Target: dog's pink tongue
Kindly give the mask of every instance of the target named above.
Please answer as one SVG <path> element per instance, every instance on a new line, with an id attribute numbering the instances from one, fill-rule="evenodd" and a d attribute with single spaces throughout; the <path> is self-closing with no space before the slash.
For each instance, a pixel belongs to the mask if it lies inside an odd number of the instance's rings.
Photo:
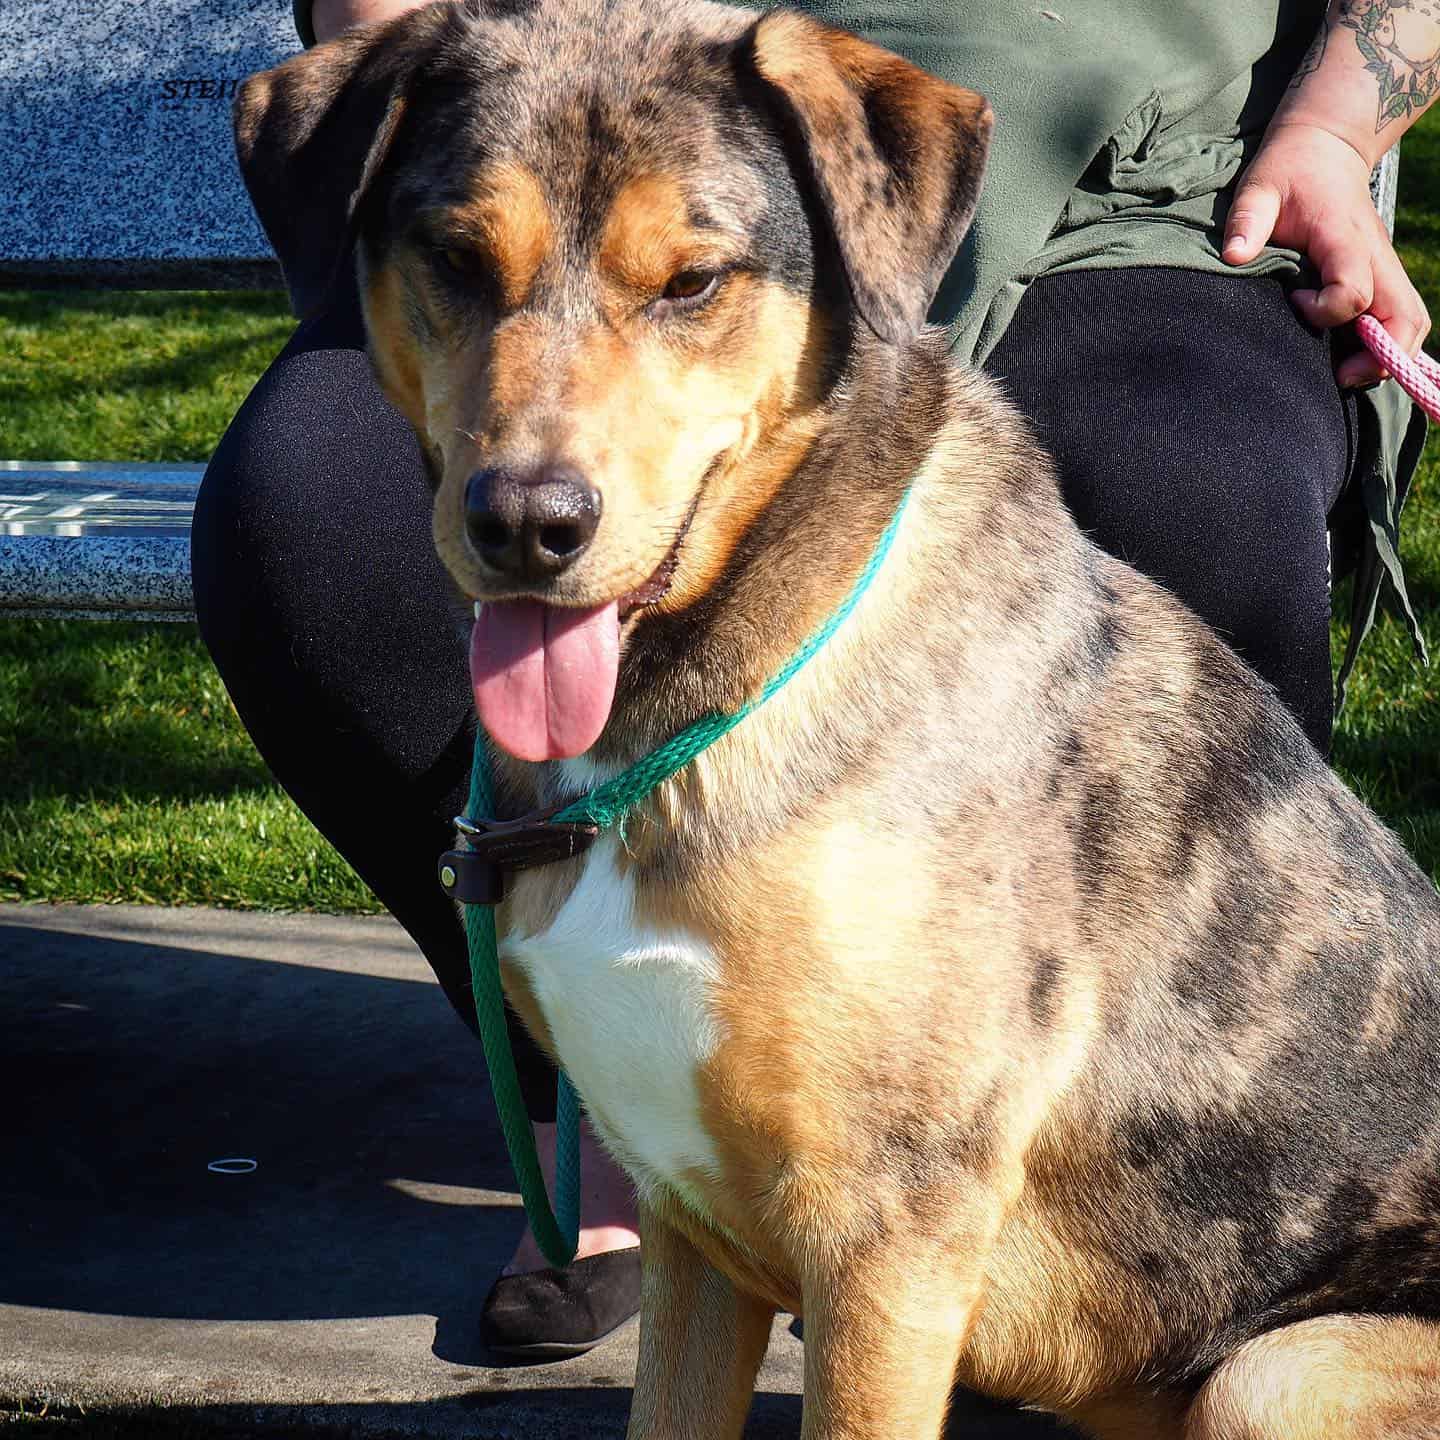
<path id="1" fill-rule="evenodd" d="M 538 761 L 578 756 L 590 748 L 603 729 L 613 701 L 618 667 L 618 609 L 615 603 L 591 609 L 563 609 L 527 600 L 482 604 L 471 634 L 470 665 L 476 705 L 481 723 L 496 742 L 519 759 Z"/>

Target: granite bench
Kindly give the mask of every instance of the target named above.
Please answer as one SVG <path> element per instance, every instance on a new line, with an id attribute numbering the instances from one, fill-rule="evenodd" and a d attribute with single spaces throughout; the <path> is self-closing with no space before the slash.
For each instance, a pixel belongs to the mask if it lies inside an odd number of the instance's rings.
<path id="1" fill-rule="evenodd" d="M 235 167 L 229 115 L 235 90 L 244 76 L 277 63 L 299 47 L 286 0 L 168 0 L 98 0 L 61 10 L 48 0 L 8 0 L 0 10 L 0 190 L 7 221 L 0 231 L 0 287 L 11 289 L 167 289 L 280 288 L 280 270 L 254 217 Z M 189 523 L 203 465 L 119 465 L 97 460 L 0 461 L 0 613 L 157 619 L 190 619 Z"/>
<path id="2" fill-rule="evenodd" d="M 128 0 L 96 0 L 62 15 L 50 0 L 8 0 L 0 15 L 0 189 L 7 200 L 6 226 L 0 232 L 0 288 L 279 288 L 280 273 L 250 208 L 234 165 L 229 106 L 239 81 L 296 50 L 289 5 L 280 0 L 151 0 L 141 9 Z M 185 619 L 193 615 L 189 576 L 189 519 L 203 466 L 0 461 L 0 613 Z M 1392 225 L 1398 164 L 1393 150 L 1371 180 L 1378 210 Z"/>

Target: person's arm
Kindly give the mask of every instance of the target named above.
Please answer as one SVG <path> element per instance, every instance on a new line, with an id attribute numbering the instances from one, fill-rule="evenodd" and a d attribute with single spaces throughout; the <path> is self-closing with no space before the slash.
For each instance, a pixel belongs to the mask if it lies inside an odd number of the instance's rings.
<path id="1" fill-rule="evenodd" d="M 1407 277 L 1371 201 L 1367 182 L 1374 165 L 1440 94 L 1440 0 L 1335 0 L 1239 185 L 1227 220 L 1223 256 L 1230 263 L 1245 264 L 1269 241 L 1304 252 L 1320 273 L 1321 288 L 1295 290 L 1292 299 L 1305 320 L 1320 328 L 1343 324 L 1363 313 L 1372 313 L 1408 353 L 1416 353 L 1431 327 L 1426 307 Z M 1342 385 L 1366 384 L 1386 374 L 1366 351 L 1346 359 L 1336 373 Z"/>
<path id="2" fill-rule="evenodd" d="M 316 40 L 322 43 L 354 27 L 383 21 L 428 2 L 428 0 L 313 0 L 311 19 Z"/>

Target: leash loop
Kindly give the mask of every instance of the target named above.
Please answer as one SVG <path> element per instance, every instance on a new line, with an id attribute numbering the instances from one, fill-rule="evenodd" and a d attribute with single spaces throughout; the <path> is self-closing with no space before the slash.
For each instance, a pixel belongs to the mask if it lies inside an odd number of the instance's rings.
<path id="1" fill-rule="evenodd" d="M 438 861 L 438 875 L 442 888 L 454 899 L 463 903 L 497 905 L 503 897 L 506 871 L 531 867 L 573 857 L 587 850 L 599 833 L 599 827 L 591 823 L 558 822 L 554 817 L 563 806 L 558 805 L 511 821 L 473 820 L 457 815 L 453 822 L 465 841 L 462 848 L 445 852 Z"/>
<path id="2" fill-rule="evenodd" d="M 456 819 L 463 844 L 441 856 L 438 864 L 441 887 L 462 905 L 475 1007 L 495 1105 L 532 1232 L 547 1261 L 557 1269 L 569 1265 L 576 1255 L 579 1227 L 579 1098 L 566 1073 L 560 1070 L 557 1083 L 557 1157 L 554 1207 L 545 1185 L 510 1043 L 499 966 L 495 908 L 503 896 L 505 872 L 581 853 L 600 832 L 615 826 L 658 787 L 779 691 L 827 642 L 853 611 L 888 555 L 909 499 L 906 492 L 857 580 L 840 606 L 750 701 L 731 714 L 704 715 L 622 773 L 565 807 L 503 823 L 489 819 L 494 809 L 487 740 L 483 727 L 477 730 L 466 815 Z"/>
<path id="3" fill-rule="evenodd" d="M 1440 363 L 1423 351 L 1412 357 L 1399 347 L 1374 315 L 1360 315 L 1354 322 L 1360 339 L 1385 367 L 1433 423 L 1440 423 Z"/>

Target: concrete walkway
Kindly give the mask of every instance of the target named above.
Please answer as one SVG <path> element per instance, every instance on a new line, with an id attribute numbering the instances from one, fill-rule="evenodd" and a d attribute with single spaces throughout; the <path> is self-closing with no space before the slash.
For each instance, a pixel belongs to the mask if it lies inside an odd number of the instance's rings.
<path id="1" fill-rule="evenodd" d="M 416 949 L 390 920 L 140 908 L 0 906 L 0 1409 L 46 1401 L 102 1414 L 141 1407 L 153 1434 L 181 1423 L 186 1433 L 411 1435 L 472 1440 L 605 1440 L 623 1435 L 637 1339 L 633 1325 L 579 1361 L 525 1369 L 495 1369 L 477 1343 L 474 1321 L 481 1298 L 517 1236 L 520 1219 L 477 1045 L 450 1011 Z M 779 1322 L 747 1435 L 758 1440 L 798 1435 L 801 1346 Z M 1058 1433 L 1050 1423 L 966 1405 L 956 1432 L 978 1440 L 1023 1440 Z M 209 1163 L 234 1157 L 256 1162 L 248 1174 L 213 1173 Z"/>

